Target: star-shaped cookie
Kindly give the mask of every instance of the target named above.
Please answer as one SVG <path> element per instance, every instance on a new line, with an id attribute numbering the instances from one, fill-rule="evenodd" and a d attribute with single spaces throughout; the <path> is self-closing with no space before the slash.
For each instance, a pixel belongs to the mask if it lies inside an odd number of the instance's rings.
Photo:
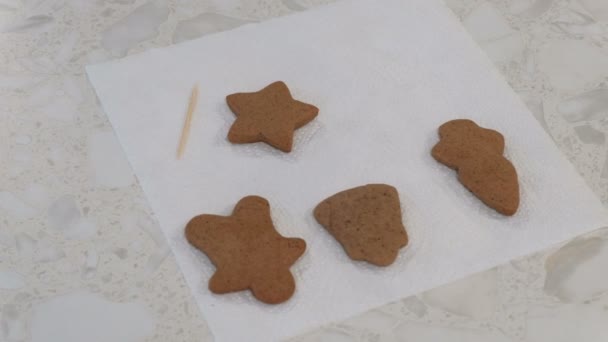
<path id="1" fill-rule="evenodd" d="M 228 106 L 237 117 L 230 129 L 228 135 L 228 140 L 233 143 L 243 144 L 245 143 L 264 142 L 284 152 L 290 152 L 292 148 L 294 131 L 310 122 L 317 116 L 319 109 L 315 106 L 298 101 L 293 98 L 285 82 L 277 81 L 257 92 L 247 93 L 239 93 L 228 95 L 226 99 Z"/>
<path id="2" fill-rule="evenodd" d="M 285 238 L 276 231 L 271 219 L 269 203 L 263 197 L 249 196 L 240 200 L 235 207 L 231 216 L 203 215 L 194 217 L 186 226 L 185 233 L 188 242 L 206 254 L 216 267 L 216 271 L 209 281 L 209 288 L 213 293 L 221 294 L 249 289 L 258 300 L 270 304 L 277 304 L 288 300 L 295 292 L 295 281 L 290 271 L 290 267 L 305 252 L 306 244 L 304 240 L 297 238 Z"/>

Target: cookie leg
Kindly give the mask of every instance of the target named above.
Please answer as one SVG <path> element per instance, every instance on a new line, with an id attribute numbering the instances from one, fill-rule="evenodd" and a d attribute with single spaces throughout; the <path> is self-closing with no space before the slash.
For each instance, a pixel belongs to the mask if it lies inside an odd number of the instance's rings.
<path id="1" fill-rule="evenodd" d="M 255 280 L 251 286 L 251 290 L 254 296 L 261 301 L 270 304 L 279 304 L 289 299 L 293 294 L 295 290 L 295 281 L 290 271 L 288 270 L 279 270 L 271 277 L 262 277 Z"/>
<path id="2" fill-rule="evenodd" d="M 221 294 L 246 290 L 249 286 L 249 282 L 247 278 L 242 275 L 238 270 L 232 270 L 218 269 L 214 274 L 209 281 L 209 288 L 212 292 L 217 294 Z"/>

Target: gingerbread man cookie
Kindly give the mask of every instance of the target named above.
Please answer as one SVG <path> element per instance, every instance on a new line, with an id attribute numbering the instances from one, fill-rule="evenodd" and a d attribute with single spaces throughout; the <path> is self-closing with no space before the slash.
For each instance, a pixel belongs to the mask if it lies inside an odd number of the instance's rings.
<path id="1" fill-rule="evenodd" d="M 203 215 L 194 217 L 186 226 L 185 233 L 188 242 L 208 256 L 216 267 L 216 271 L 209 281 L 209 288 L 213 293 L 221 294 L 249 289 L 258 300 L 270 304 L 277 304 L 288 300 L 295 292 L 295 281 L 289 269 L 305 251 L 306 245 L 304 240 L 297 238 L 285 238 L 276 231 L 271 219 L 269 203 L 263 197 L 249 196 L 240 200 L 235 207 L 231 216 Z"/>

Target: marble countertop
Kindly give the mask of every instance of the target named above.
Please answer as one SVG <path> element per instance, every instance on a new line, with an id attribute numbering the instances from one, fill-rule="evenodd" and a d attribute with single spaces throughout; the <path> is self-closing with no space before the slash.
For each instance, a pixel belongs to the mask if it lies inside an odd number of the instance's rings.
<path id="1" fill-rule="evenodd" d="M 332 0 L 0 0 L 0 233 L 0 341 L 199 341 L 213 338 L 184 281 L 109 124 L 84 73 L 84 65 L 123 56 L 313 7 Z M 602 229 L 555 247 L 343 321 L 294 338 L 293 341 L 514 341 L 606 341 L 608 326 L 608 229 Z M 607 206 L 608 195 L 608 3 L 604 0 L 445 0 L 481 46 L 486 51 L 547 132 Z"/>

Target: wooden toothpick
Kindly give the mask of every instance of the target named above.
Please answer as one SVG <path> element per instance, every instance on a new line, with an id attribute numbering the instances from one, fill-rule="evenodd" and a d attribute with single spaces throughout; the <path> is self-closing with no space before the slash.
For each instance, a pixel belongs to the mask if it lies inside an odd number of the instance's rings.
<path id="1" fill-rule="evenodd" d="M 177 159 L 181 159 L 185 149 L 188 140 L 192 118 L 194 112 L 196 108 L 198 100 L 198 94 L 199 92 L 198 85 L 195 85 L 192 90 L 189 102 L 185 120 L 181 136 L 177 153 Z"/>

